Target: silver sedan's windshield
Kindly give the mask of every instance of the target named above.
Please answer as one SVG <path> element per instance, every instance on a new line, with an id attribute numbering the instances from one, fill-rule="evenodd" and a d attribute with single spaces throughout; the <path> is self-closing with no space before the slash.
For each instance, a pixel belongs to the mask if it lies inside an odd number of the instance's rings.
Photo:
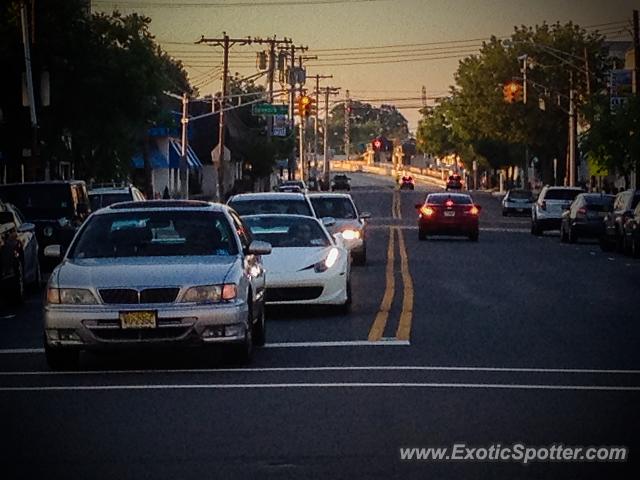
<path id="1" fill-rule="evenodd" d="M 78 259 L 116 257 L 235 255 L 237 251 L 237 246 L 227 219 L 222 213 L 195 211 L 144 211 L 140 212 L 123 212 L 95 216 L 91 218 L 72 247 L 69 257 Z"/>

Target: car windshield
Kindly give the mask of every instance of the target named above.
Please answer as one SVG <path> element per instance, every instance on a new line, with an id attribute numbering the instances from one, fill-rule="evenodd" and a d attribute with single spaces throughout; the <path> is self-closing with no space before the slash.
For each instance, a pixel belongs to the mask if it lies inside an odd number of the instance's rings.
<path id="1" fill-rule="evenodd" d="M 312 197 L 311 200 L 313 207 L 318 217 L 331 217 L 339 219 L 354 219 L 358 217 L 352 203 L 348 198 L 342 197 L 337 197 L 333 198 L 329 197 Z"/>
<path id="2" fill-rule="evenodd" d="M 297 215 L 314 216 L 308 204 L 304 199 L 271 199 L 264 199 L 244 200 L 235 200 L 228 203 L 236 212 L 242 216 L 264 214 L 284 214 Z"/>
<path id="3" fill-rule="evenodd" d="M 612 209 L 614 197 L 607 195 L 589 195 L 585 197 L 586 207 L 589 211 L 606 212 L 611 211 Z"/>
<path id="4" fill-rule="evenodd" d="M 331 245 L 331 240 L 316 219 L 287 216 L 254 216 L 245 218 L 245 222 L 250 229 L 252 234 L 255 239 L 265 241 L 271 244 L 275 248 L 310 247 L 326 247 Z"/>
<path id="5" fill-rule="evenodd" d="M 0 198 L 19 207 L 22 213 L 28 218 L 32 220 L 46 219 L 57 219 L 65 217 L 70 217 L 74 215 L 73 202 L 70 185 L 64 184 L 24 184 L 22 185 L 0 185 Z"/>
<path id="6" fill-rule="evenodd" d="M 237 246 L 228 221 L 222 213 L 196 211 L 175 210 L 171 211 L 148 211 L 122 212 L 93 216 L 83 228 L 70 250 L 69 258 L 80 259 L 92 258 L 162 256 L 211 256 L 218 255 L 227 256 L 237 254 Z"/>
<path id="7" fill-rule="evenodd" d="M 447 200 L 451 200 L 456 204 L 467 205 L 472 204 L 471 198 L 467 195 L 446 195 L 439 194 L 435 195 L 428 195 L 426 203 L 434 205 L 444 205 Z"/>
<path id="8" fill-rule="evenodd" d="M 91 209 L 94 211 L 104 207 L 106 207 L 115 203 L 122 202 L 131 201 L 132 199 L 131 195 L 127 192 L 123 192 L 121 193 L 101 193 L 89 194 L 90 201 L 91 205 Z"/>
<path id="9" fill-rule="evenodd" d="M 544 200 L 566 200 L 573 201 L 577 195 L 581 193 L 579 190 L 571 189 L 549 189 L 546 193 Z"/>

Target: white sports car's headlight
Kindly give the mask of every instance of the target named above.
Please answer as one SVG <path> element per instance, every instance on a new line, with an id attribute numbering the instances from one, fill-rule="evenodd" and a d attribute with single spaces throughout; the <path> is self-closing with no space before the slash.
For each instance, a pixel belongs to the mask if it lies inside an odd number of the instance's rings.
<path id="1" fill-rule="evenodd" d="M 66 288 L 49 288 L 47 291 L 47 303 L 52 304 L 86 305 L 92 305 L 98 303 L 96 298 L 91 291 L 86 289 Z"/>
<path id="2" fill-rule="evenodd" d="M 226 284 L 222 285 L 211 285 L 191 287 L 185 293 L 181 301 L 183 303 L 197 303 L 201 304 L 206 303 L 217 303 L 223 301 L 227 301 L 234 300 L 237 296 L 237 286 L 234 284 Z"/>
<path id="3" fill-rule="evenodd" d="M 360 230 L 350 229 L 346 229 L 341 232 L 344 239 L 347 240 L 353 240 L 360 239 L 362 234 Z"/>
<path id="4" fill-rule="evenodd" d="M 329 252 L 326 258 L 322 261 L 315 264 L 314 267 L 315 271 L 319 273 L 327 270 L 334 266 L 339 256 L 339 250 L 334 247 Z"/>

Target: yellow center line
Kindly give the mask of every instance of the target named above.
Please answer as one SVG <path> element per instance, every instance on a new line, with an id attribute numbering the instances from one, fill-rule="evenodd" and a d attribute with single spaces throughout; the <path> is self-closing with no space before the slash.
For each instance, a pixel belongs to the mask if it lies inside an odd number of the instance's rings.
<path id="1" fill-rule="evenodd" d="M 396 333 L 396 339 L 401 340 L 409 340 L 410 338 L 413 312 L 414 292 L 412 278 L 409 269 L 406 248 L 403 231 L 397 228 L 398 233 L 401 264 L 401 269 L 402 279 L 404 286 L 402 308 L 400 319 Z"/>
<path id="2" fill-rule="evenodd" d="M 379 341 L 383 336 L 394 296 L 395 292 L 394 261 L 395 261 L 394 244 L 394 228 L 389 228 L 389 240 L 387 253 L 386 276 L 386 280 L 385 291 L 377 314 L 369 333 L 368 340 L 372 342 Z"/>

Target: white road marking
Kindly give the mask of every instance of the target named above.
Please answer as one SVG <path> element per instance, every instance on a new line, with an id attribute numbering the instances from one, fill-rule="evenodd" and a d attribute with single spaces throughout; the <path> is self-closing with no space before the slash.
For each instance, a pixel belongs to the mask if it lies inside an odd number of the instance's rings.
<path id="1" fill-rule="evenodd" d="M 0 349 L 0 354 L 23 354 L 40 353 L 44 353 L 44 348 L 13 348 L 11 349 Z"/>
<path id="2" fill-rule="evenodd" d="M 419 383 L 403 382 L 397 383 L 375 382 L 344 382 L 342 383 L 267 383 L 245 384 L 169 384 L 147 385 L 99 385 L 53 386 L 0 387 L 0 392 L 21 392 L 74 391 L 114 391 L 137 390 L 191 390 L 264 389 L 339 388 L 412 388 L 455 389 L 492 389 L 515 390 L 563 390 L 586 391 L 610 391 L 631 392 L 640 391 L 640 386 L 610 386 L 588 385 L 556 385 L 534 384 L 454 383 Z"/>
<path id="3" fill-rule="evenodd" d="M 0 320 L 11 319 L 16 317 L 16 315 L 14 314 L 9 314 L 11 315 L 0 316 Z"/>
<path id="4" fill-rule="evenodd" d="M 510 233 L 523 233 L 529 234 L 531 229 L 523 228 L 494 227 L 481 227 L 479 232 L 487 232 Z M 415 225 L 409 225 L 387 224 L 368 224 L 366 229 L 387 229 L 390 227 L 398 228 L 404 230 L 416 230 L 419 228 Z"/>
<path id="5" fill-rule="evenodd" d="M 410 346 L 410 342 L 405 340 L 388 339 L 384 339 L 376 342 L 371 342 L 367 340 L 337 341 L 321 341 L 299 342 L 268 343 L 264 345 L 264 348 L 289 348 L 312 347 L 338 347 L 361 346 Z"/>
<path id="6" fill-rule="evenodd" d="M 559 368 L 490 367 L 444 366 L 398 365 L 400 366 L 389 365 L 385 366 L 322 366 L 300 367 L 255 367 L 192 369 L 154 369 L 120 370 L 52 371 L 1 371 L 0 376 L 26 376 L 49 375 L 68 375 L 72 376 L 83 375 L 128 374 L 140 374 L 157 373 L 161 374 L 176 373 L 263 373 L 276 372 L 328 372 L 351 371 L 416 371 L 473 372 L 506 373 L 531 373 L 554 374 L 592 374 L 615 375 L 640 375 L 640 370 L 606 369 L 581 369 Z"/>

